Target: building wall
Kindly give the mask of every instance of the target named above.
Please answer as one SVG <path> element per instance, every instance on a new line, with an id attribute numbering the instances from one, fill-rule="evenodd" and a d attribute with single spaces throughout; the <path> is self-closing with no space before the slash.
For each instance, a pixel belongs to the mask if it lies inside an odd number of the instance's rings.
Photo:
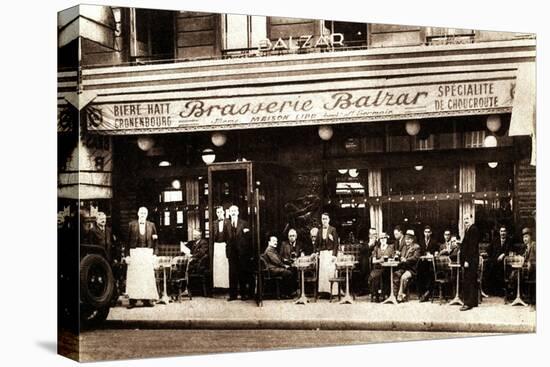
<path id="1" fill-rule="evenodd" d="M 220 22 L 221 14 L 179 11 L 176 16 L 176 35 L 177 43 L 176 58 L 181 59 L 212 58 L 220 56 L 221 53 L 220 48 L 221 43 L 220 32 L 221 25 Z"/>
<path id="2" fill-rule="evenodd" d="M 536 209 L 536 167 L 531 165 L 529 157 L 516 162 L 515 174 L 516 220 L 517 226 L 516 230 L 519 232 L 523 226 L 535 227 L 535 218 L 534 214 Z"/>

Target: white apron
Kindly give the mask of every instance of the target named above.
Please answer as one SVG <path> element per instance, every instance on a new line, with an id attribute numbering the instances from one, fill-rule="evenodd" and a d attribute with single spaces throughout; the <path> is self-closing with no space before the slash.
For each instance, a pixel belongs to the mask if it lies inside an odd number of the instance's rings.
<path id="1" fill-rule="evenodd" d="M 324 250 L 320 252 L 319 262 L 319 266 L 318 283 L 319 283 L 318 292 L 321 293 L 321 292 L 330 293 L 330 284 L 329 279 L 334 277 L 336 268 L 334 258 L 331 250 Z M 335 285 L 332 293 L 336 296 L 338 287 Z"/>
<path id="2" fill-rule="evenodd" d="M 133 249 L 130 249 L 130 261 L 127 268 L 126 291 L 127 294 L 130 299 L 157 300 L 159 298 L 157 290 L 154 269 L 154 264 L 153 249 L 149 248 L 137 248 Z"/>
<path id="3" fill-rule="evenodd" d="M 226 254 L 226 242 L 215 242 L 214 245 L 213 270 L 213 288 L 229 288 L 229 267 L 228 260 Z"/>

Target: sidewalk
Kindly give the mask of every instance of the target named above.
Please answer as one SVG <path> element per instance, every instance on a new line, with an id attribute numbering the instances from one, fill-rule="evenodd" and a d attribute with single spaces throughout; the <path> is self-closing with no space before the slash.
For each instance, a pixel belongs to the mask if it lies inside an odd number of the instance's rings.
<path id="1" fill-rule="evenodd" d="M 373 330 L 457 332 L 504 333 L 527 333 L 536 331 L 536 312 L 532 306 L 526 307 L 505 305 L 502 298 L 486 298 L 480 306 L 466 312 L 459 311 L 459 306 L 440 305 L 438 301 L 422 303 L 415 300 L 396 305 L 371 303 L 369 297 L 358 297 L 353 304 L 340 304 L 335 300 L 331 303 L 324 299 L 304 305 L 296 305 L 293 300 L 264 300 L 263 307 L 258 307 L 254 301 L 239 301 L 227 302 L 224 297 L 207 298 L 195 297 L 191 300 L 185 299 L 179 302 L 166 305 L 158 304 L 151 308 L 139 307 L 126 310 L 127 300 L 123 298 L 123 305 L 112 308 L 105 326 L 110 327 L 133 328 L 200 329 L 268 329 L 337 330 Z"/>

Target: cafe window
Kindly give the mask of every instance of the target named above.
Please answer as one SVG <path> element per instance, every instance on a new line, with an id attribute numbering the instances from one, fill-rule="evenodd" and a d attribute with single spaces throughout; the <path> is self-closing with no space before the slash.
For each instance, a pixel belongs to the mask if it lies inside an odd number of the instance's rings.
<path id="1" fill-rule="evenodd" d="M 368 230 L 370 226 L 369 207 L 366 201 L 368 193 L 368 185 L 367 170 L 363 170 L 351 168 L 344 168 L 337 170 L 331 170 L 326 173 L 326 191 L 329 198 L 327 202 L 329 206 L 328 211 L 331 215 L 331 223 L 337 228 L 340 238 L 341 243 L 355 243 L 361 240 L 365 241 L 368 240 Z"/>
<path id="2" fill-rule="evenodd" d="M 367 45 L 367 24 L 365 23 L 346 22 L 338 21 L 324 21 L 325 29 L 331 34 L 339 33 L 343 35 L 343 43 L 345 47 L 361 47 Z"/>
<path id="3" fill-rule="evenodd" d="M 208 198 L 208 190 L 205 178 L 201 176 L 193 178 L 171 179 L 164 182 L 165 188 L 158 194 L 158 211 L 159 237 L 162 243 L 167 244 L 176 244 L 180 241 L 187 241 L 191 239 L 193 230 L 198 229 L 202 231 L 204 237 L 208 237 L 208 230 L 207 226 L 208 216 L 208 210 L 207 206 Z"/>
<path id="4" fill-rule="evenodd" d="M 174 37 L 175 21 L 174 12 L 163 10 L 157 10 L 130 8 L 131 38 L 131 45 L 130 49 L 131 55 L 136 61 L 158 60 L 165 59 L 174 59 L 174 52 L 175 48 Z"/>
<path id="5" fill-rule="evenodd" d="M 266 17 L 262 16 L 256 16 L 233 14 L 225 14 L 222 24 L 223 30 L 223 43 L 222 45 L 224 50 L 244 50 L 258 47 L 260 40 L 267 38 L 267 28 Z"/>
<path id="6" fill-rule="evenodd" d="M 384 169 L 382 176 L 382 194 L 385 195 L 426 194 L 437 193 L 448 193 L 458 192 L 458 166 L 426 166 L 419 163 L 417 166 L 411 167 Z"/>

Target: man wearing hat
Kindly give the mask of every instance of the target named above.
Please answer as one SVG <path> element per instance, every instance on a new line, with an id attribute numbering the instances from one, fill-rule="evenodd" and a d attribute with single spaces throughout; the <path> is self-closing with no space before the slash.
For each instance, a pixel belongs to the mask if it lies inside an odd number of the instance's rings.
<path id="1" fill-rule="evenodd" d="M 372 256 L 372 268 L 368 280 L 371 296 L 371 300 L 378 302 L 380 301 L 380 296 L 384 297 L 389 294 L 389 285 L 382 282 L 383 278 L 390 278 L 383 275 L 386 273 L 385 269 L 380 264 L 388 259 L 393 258 L 395 253 L 393 244 L 388 244 L 388 236 L 385 232 L 381 232 L 379 239 L 379 244 L 373 249 Z"/>
<path id="2" fill-rule="evenodd" d="M 474 224 L 474 220 L 472 216 L 468 214 L 464 216 L 464 237 L 461 246 L 460 261 L 463 268 L 464 275 L 463 282 L 463 300 L 464 304 L 459 311 L 466 311 L 478 306 L 478 281 L 479 249 L 479 241 L 480 237 L 478 229 Z"/>
<path id="3" fill-rule="evenodd" d="M 527 273 L 526 278 L 530 280 L 535 280 L 536 272 L 536 244 L 532 237 L 532 232 L 530 228 L 526 227 L 522 229 L 523 251 L 520 251 L 521 256 L 524 258 L 524 264 L 523 271 Z M 519 273 L 518 269 L 514 269 L 510 274 L 509 279 L 509 284 L 517 284 L 517 277 Z M 532 299 L 531 302 L 533 303 L 534 299 L 533 295 L 530 295 Z"/>
<path id="4" fill-rule="evenodd" d="M 398 302 L 402 302 L 406 300 L 407 296 L 406 295 L 408 283 L 412 277 L 416 275 L 418 259 L 420 258 L 421 249 L 416 240 L 414 230 L 410 229 L 406 231 L 405 238 L 405 244 L 402 248 L 401 253 L 400 263 L 397 267 L 397 269 L 394 273 L 394 289 L 398 290 L 397 298 Z"/>

